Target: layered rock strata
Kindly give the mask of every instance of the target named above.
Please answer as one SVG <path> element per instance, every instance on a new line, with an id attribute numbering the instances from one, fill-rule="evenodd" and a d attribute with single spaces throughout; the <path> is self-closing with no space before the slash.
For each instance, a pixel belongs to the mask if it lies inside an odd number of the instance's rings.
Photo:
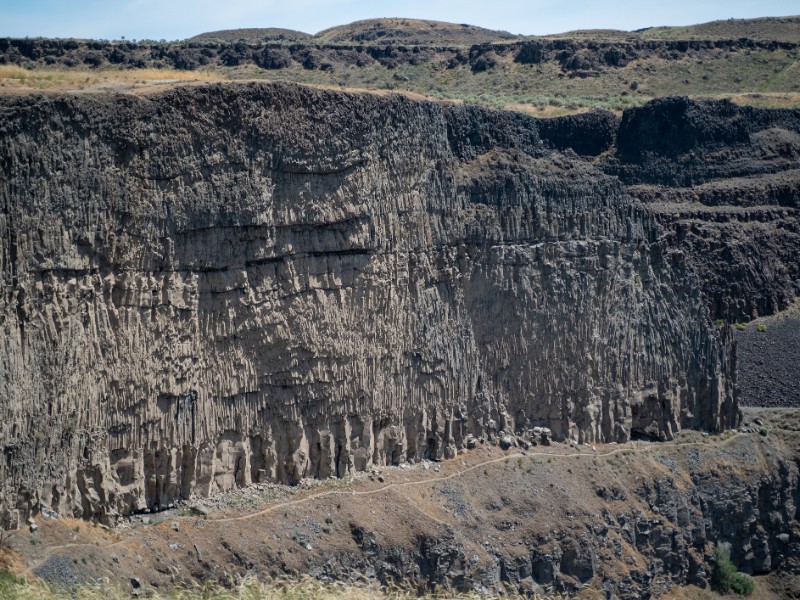
<path id="1" fill-rule="evenodd" d="M 734 344 L 729 328 L 717 326 L 690 248 L 677 247 L 655 211 L 631 198 L 615 166 L 577 157 L 609 148 L 616 120 L 601 114 L 602 138 L 591 144 L 574 134 L 592 123 L 583 119 L 544 123 L 522 115 L 388 97 L 327 92 L 293 86 L 249 84 L 182 88 L 151 96 L 88 94 L 5 97 L 0 102 L 0 211 L 2 283 L 0 306 L 0 417 L 2 505 L 9 523 L 45 505 L 62 513 L 101 520 L 259 481 L 295 482 L 304 477 L 340 476 L 375 465 L 454 456 L 468 439 L 549 427 L 555 438 L 619 442 L 637 434 L 665 440 L 685 426 L 719 431 L 737 424 Z"/>
<path id="2" fill-rule="evenodd" d="M 735 324 L 785 309 L 800 295 L 800 169 L 800 110 L 767 110 L 736 106 L 730 102 L 690 101 L 685 98 L 670 98 L 653 101 L 643 108 L 626 112 L 621 121 L 614 149 L 602 159 L 604 172 L 620 177 L 630 194 L 645 204 L 667 233 L 669 247 L 685 251 L 701 279 L 703 291 L 714 318 Z"/>

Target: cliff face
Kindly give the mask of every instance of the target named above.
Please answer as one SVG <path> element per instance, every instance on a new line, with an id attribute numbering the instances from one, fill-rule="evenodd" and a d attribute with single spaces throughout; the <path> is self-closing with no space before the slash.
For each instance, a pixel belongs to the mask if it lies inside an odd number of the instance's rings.
<path id="1" fill-rule="evenodd" d="M 571 138 L 581 141 L 578 151 L 599 152 L 608 146 L 614 121 L 599 114 L 604 138 L 593 145 L 579 140 L 586 120 L 541 123 L 521 115 L 375 96 L 334 93 L 289 86 L 252 84 L 178 89 L 154 96 L 73 95 L 8 97 L 0 100 L 0 211 L 2 283 L 0 346 L 0 418 L 2 503 L 8 521 L 46 504 L 62 513 L 104 519 L 258 481 L 294 482 L 303 477 L 324 477 L 412 459 L 453 457 L 471 434 L 479 437 L 549 426 L 554 436 L 590 441 L 627 440 L 632 434 L 667 439 L 683 426 L 717 430 L 736 426 L 735 355 L 729 328 L 715 326 L 690 247 L 677 246 L 660 213 L 632 199 L 616 166 L 599 167 L 570 150 Z"/>
<path id="2" fill-rule="evenodd" d="M 633 196 L 647 204 L 648 209 L 664 227 L 670 247 L 684 250 L 702 281 L 702 288 L 713 317 L 732 322 L 745 321 L 786 308 L 800 293 L 800 222 L 798 218 L 800 199 L 800 110 L 767 110 L 736 106 L 731 103 L 670 98 L 655 101 L 642 108 L 626 112 L 621 121 L 614 150 L 602 159 L 604 172 L 619 177 Z"/>

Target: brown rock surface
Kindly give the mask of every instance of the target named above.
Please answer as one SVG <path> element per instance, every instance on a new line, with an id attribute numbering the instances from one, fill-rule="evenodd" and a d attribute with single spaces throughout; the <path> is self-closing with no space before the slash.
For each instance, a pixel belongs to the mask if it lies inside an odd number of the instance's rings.
<path id="1" fill-rule="evenodd" d="M 608 594 L 626 600 L 650 597 L 708 598 L 716 543 L 730 548 L 732 559 L 741 571 L 759 576 L 770 573 L 780 598 L 797 595 L 799 539 L 796 518 L 798 491 L 796 411 L 746 410 L 745 419 L 762 418 L 771 434 L 725 432 L 707 437 L 686 429 L 668 443 L 633 442 L 577 448 L 562 444 L 503 452 L 485 443 L 437 466 L 425 461 L 412 466 L 381 468 L 378 477 L 364 474 L 338 481 L 304 481 L 302 486 L 257 485 L 199 500 L 174 512 L 126 518 L 123 527 L 107 530 L 68 519 L 41 519 L 37 545 L 19 536 L 13 543 L 23 570 L 41 577 L 54 586 L 107 578 L 129 590 L 134 578 L 144 590 L 165 592 L 182 583 L 210 580 L 231 584 L 244 575 L 263 579 L 309 575 L 323 581 L 372 581 L 383 584 L 400 583 L 421 591 L 444 587 L 463 591 L 554 594 L 588 599 Z M 758 577 L 757 593 L 765 593 L 766 578 Z M 676 586 L 707 588 L 700 595 Z"/>

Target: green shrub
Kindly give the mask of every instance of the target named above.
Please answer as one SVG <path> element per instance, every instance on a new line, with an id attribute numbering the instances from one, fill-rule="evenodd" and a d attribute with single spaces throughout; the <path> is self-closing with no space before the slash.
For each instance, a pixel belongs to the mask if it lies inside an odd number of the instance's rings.
<path id="1" fill-rule="evenodd" d="M 735 566 L 730 560 L 728 553 L 721 547 L 715 548 L 716 564 L 713 576 L 713 582 L 718 591 L 724 593 L 733 592 L 739 595 L 750 595 L 754 590 L 754 584 L 752 579 L 748 576 L 738 571 Z"/>
<path id="2" fill-rule="evenodd" d="M 13 597 L 12 592 L 17 588 L 21 586 L 25 583 L 21 578 L 17 578 L 13 573 L 4 568 L 0 570 L 0 598 L 6 598 Z"/>
<path id="3" fill-rule="evenodd" d="M 762 436 L 767 436 L 768 434 L 768 429 L 765 427 L 763 427 L 759 430 L 759 434 Z"/>
<path id="4" fill-rule="evenodd" d="M 736 323 L 735 326 L 737 330 L 742 331 L 746 330 L 747 328 L 747 324 L 745 323 Z"/>
<path id="5" fill-rule="evenodd" d="M 757 328 L 758 331 L 761 332 L 766 332 L 767 330 L 767 326 L 764 324 L 759 324 Z"/>

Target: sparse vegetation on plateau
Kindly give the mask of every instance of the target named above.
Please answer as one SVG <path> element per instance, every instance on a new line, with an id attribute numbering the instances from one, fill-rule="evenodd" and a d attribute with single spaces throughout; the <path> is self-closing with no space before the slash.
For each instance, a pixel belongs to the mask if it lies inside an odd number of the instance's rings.
<path id="1" fill-rule="evenodd" d="M 150 86 L 162 79 L 175 83 L 258 79 L 301 83 L 330 88 L 401 92 L 441 100 L 524 112 L 545 118 L 594 110 L 623 111 L 659 97 L 679 95 L 730 100 L 739 104 L 761 107 L 790 108 L 800 106 L 797 17 L 727 21 L 683 28 L 654 28 L 637 32 L 601 30 L 573 32 L 540 38 L 530 38 L 458 24 L 400 19 L 379 19 L 343 25 L 314 35 L 278 29 L 252 29 L 211 32 L 180 42 L 58 40 L 56 51 L 28 40 L 0 40 L 0 89 L 103 89 L 107 86 Z M 563 51 L 551 46 L 556 38 L 568 42 Z M 613 45 L 601 52 L 597 44 Z"/>

